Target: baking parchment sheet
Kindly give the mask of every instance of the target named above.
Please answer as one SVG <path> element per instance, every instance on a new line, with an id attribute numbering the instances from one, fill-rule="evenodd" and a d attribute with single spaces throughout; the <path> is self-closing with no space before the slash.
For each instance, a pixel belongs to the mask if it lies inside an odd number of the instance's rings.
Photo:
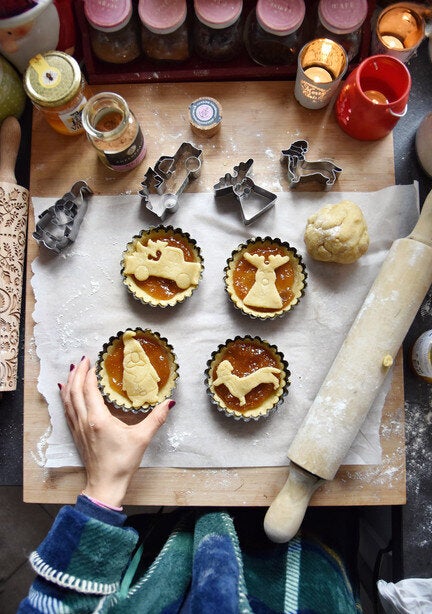
<path id="1" fill-rule="evenodd" d="M 161 224 L 159 219 L 145 208 L 139 195 L 92 196 L 76 242 L 58 256 L 41 247 L 39 256 L 32 264 L 32 285 L 36 297 L 34 339 L 40 363 L 38 388 L 47 401 L 52 431 L 43 446 L 45 467 L 82 466 L 65 420 L 57 383 L 65 381 L 71 363 L 77 363 L 84 354 L 94 362 L 104 343 L 119 331 L 140 326 L 159 332 L 173 346 L 179 366 L 179 380 L 172 397 L 177 401 L 167 422 L 154 438 L 144 457 L 142 465 L 156 467 L 233 467 L 286 465 L 288 447 L 322 382 L 393 241 L 409 234 L 417 221 L 419 208 L 417 184 L 403 186 L 392 186 L 376 192 L 297 192 L 277 193 L 276 205 L 248 226 L 242 224 L 239 205 L 236 201 L 218 202 L 212 193 L 182 194 L 178 211 L 163 222 L 188 232 L 201 248 L 205 267 L 200 284 L 191 297 L 175 307 L 161 309 L 144 305 L 133 298 L 122 281 L 120 262 L 127 243 L 143 229 Z M 291 375 L 288 395 L 277 412 L 257 422 L 238 422 L 218 412 L 207 397 L 204 373 L 212 352 L 228 339 L 247 334 L 259 336 L 276 345 L 288 362 Z M 297 248 L 304 260 L 308 274 L 306 292 L 296 307 L 284 316 L 271 321 L 254 320 L 235 309 L 225 290 L 223 270 L 232 251 L 249 237 L 277 237 Z M 322 206 L 339 202 L 345 198 L 360 205 L 368 224 L 370 243 L 369 251 L 355 263 L 348 265 L 317 262 L 307 255 L 303 239 L 307 218 Z M 391 370 L 344 464 L 378 464 L 381 459 L 379 428 L 382 408 L 391 383 Z M 35 216 L 54 203 L 54 199 L 33 197 Z"/>

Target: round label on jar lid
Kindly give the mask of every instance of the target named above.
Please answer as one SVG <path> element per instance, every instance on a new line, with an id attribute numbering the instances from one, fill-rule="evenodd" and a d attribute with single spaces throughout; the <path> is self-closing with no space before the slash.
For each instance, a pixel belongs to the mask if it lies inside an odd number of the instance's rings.
<path id="1" fill-rule="evenodd" d="M 335 33 L 347 33 L 355 31 L 361 27 L 367 15 L 368 8 L 368 4 L 367 0 L 351 0 L 347 1 L 339 0 L 320 0 L 318 11 L 320 20 L 324 27 L 331 31 L 335 31 Z"/>
<path id="2" fill-rule="evenodd" d="M 190 119 L 190 123 L 193 131 L 201 135 L 211 136 L 219 130 L 222 119 L 221 112 L 221 106 L 216 99 L 209 97 L 201 97 L 192 102 L 189 107 Z"/>
<path id="3" fill-rule="evenodd" d="M 167 34 L 172 32 L 179 28 L 184 22 L 186 18 L 187 12 L 186 0 L 148 0 L 145 2 L 139 2 L 138 11 L 140 19 L 144 26 L 154 33 Z"/>
<path id="4" fill-rule="evenodd" d="M 298 29 L 301 25 L 305 16 L 305 5 L 304 0 L 278 0 L 278 3 L 273 0 L 258 0 L 256 8 L 256 14 L 258 22 L 265 31 L 278 36 L 288 35 Z"/>
<path id="5" fill-rule="evenodd" d="M 51 107 L 59 106 L 65 104 L 75 96 L 81 86 L 82 75 L 77 61 L 71 56 L 63 52 L 57 51 L 52 51 L 44 54 L 39 54 L 30 59 L 29 64 L 24 75 L 23 83 L 26 92 L 32 101 L 42 106 Z"/>
<path id="6" fill-rule="evenodd" d="M 99 30 L 109 32 L 118 30 L 125 26 L 130 20 L 132 13 L 132 0 L 118 0 L 114 1 L 100 0 L 85 0 L 84 11 L 88 22 L 94 27 Z"/>
<path id="7" fill-rule="evenodd" d="M 234 24 L 241 15 L 243 4 L 242 0 L 194 0 L 195 13 L 197 17 L 203 24 L 215 29 L 220 29 L 228 27 Z"/>

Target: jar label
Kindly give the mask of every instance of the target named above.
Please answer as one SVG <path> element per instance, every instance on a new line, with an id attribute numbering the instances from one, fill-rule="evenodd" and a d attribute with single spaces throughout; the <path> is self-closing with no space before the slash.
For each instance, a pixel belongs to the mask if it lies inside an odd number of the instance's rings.
<path id="1" fill-rule="evenodd" d="M 219 122 L 221 119 L 218 107 L 213 100 L 207 99 L 199 99 L 198 101 L 194 101 L 190 106 L 191 118 L 195 123 L 201 126 L 210 126 L 214 124 Z"/>
<path id="2" fill-rule="evenodd" d="M 140 128 L 132 144 L 129 145 L 127 149 L 113 153 L 103 153 L 107 163 L 112 169 L 125 171 L 133 168 L 139 164 L 145 156 L 146 150 L 143 133 Z"/>
<path id="3" fill-rule="evenodd" d="M 82 111 L 87 101 L 86 97 L 84 95 L 78 105 L 64 113 L 59 113 L 59 118 L 66 128 L 70 133 L 77 133 L 83 130 L 81 115 L 82 115 Z"/>

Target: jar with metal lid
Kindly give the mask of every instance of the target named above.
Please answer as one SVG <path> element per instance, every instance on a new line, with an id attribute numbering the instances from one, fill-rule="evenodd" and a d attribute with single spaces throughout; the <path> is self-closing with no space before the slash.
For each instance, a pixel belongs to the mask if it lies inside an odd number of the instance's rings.
<path id="1" fill-rule="evenodd" d="M 131 62 L 141 55 L 139 20 L 133 9 L 132 0 L 119 0 L 115 2 L 103 0 L 85 0 L 84 10 L 89 27 L 90 41 L 93 52 L 100 60 L 110 63 L 119 64 Z"/>
<path id="2" fill-rule="evenodd" d="M 77 61 L 71 56 L 63 52 L 57 51 L 51 51 L 44 54 L 38 54 L 31 59 L 24 75 L 23 81 L 25 90 L 35 107 L 41 111 L 47 121 L 57 132 L 67 135 L 76 135 L 84 132 L 81 120 L 81 115 L 88 98 L 91 94 Z"/>
<path id="3" fill-rule="evenodd" d="M 138 4 L 138 11 L 141 23 L 141 44 L 144 54 L 151 60 L 180 62 L 189 59 L 189 37 L 187 23 L 187 9 L 186 0 L 147 0 Z"/>
<path id="4" fill-rule="evenodd" d="M 412 347 L 411 356 L 411 361 L 412 367 L 416 375 L 427 382 L 432 384 L 432 329 L 427 331 L 426 331 L 419 336 Z"/>
<path id="5" fill-rule="evenodd" d="M 314 37 L 319 38 L 329 38 L 340 44 L 346 51 L 349 62 L 355 58 L 359 53 L 362 37 L 362 26 L 366 18 L 368 10 L 368 4 L 367 0 L 320 0 L 318 7 L 318 21 L 315 30 Z"/>
<path id="6" fill-rule="evenodd" d="M 242 14 L 243 0 L 233 0 L 229 2 L 217 0 L 194 0 L 195 16 L 193 34 L 194 51 L 200 58 L 211 61 L 227 61 L 233 59 L 239 55 L 243 49 Z"/>
<path id="7" fill-rule="evenodd" d="M 83 111 L 82 120 L 88 139 L 95 149 L 102 162 L 109 168 L 116 171 L 128 171 L 136 167 L 145 158 L 146 148 L 140 125 L 124 98 L 114 92 L 102 92 L 89 99 Z"/>
<path id="8" fill-rule="evenodd" d="M 252 60 L 261 65 L 286 65 L 295 64 L 299 51 L 303 45 L 304 39 L 301 29 L 306 12 L 304 0 L 280 0 L 276 2 L 272 0 L 258 0 L 256 6 L 249 14 L 246 20 L 244 36 L 247 51 Z"/>

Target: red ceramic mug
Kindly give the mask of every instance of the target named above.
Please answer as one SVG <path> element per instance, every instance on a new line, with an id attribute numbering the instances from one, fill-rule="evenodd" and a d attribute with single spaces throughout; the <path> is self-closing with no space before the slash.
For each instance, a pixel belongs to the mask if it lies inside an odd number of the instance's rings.
<path id="1" fill-rule="evenodd" d="M 407 67 L 399 60 L 389 55 L 375 55 L 367 58 L 356 68 L 350 73 L 341 89 L 336 101 L 335 108 L 336 117 L 339 125 L 347 134 L 360 140 L 376 140 L 384 137 L 390 133 L 401 117 L 405 115 L 411 86 L 411 77 Z"/>

